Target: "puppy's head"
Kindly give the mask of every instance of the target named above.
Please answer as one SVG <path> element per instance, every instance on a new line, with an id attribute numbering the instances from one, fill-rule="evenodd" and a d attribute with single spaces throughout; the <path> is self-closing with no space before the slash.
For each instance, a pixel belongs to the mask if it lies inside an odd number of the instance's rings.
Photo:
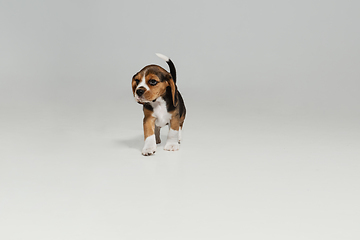
<path id="1" fill-rule="evenodd" d="M 171 88 L 171 93 L 173 101 L 175 107 L 175 99 L 176 87 L 170 73 L 169 73 L 164 69 L 159 66 L 155 65 L 150 65 L 145 67 L 133 76 L 132 81 L 132 89 L 135 100 L 139 103 L 142 104 L 150 102 L 154 102 L 158 98 L 166 94 L 166 90 L 168 86 Z"/>

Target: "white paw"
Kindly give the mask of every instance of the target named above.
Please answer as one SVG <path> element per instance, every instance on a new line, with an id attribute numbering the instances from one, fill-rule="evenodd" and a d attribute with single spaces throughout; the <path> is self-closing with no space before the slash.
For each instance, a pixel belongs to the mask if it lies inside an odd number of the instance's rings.
<path id="1" fill-rule="evenodd" d="M 178 142 L 169 142 L 171 143 L 166 143 L 165 147 L 164 145 L 164 150 L 171 151 L 178 151 L 180 146 Z"/>
<path id="2" fill-rule="evenodd" d="M 146 147 L 146 148 L 144 147 L 142 151 L 142 155 L 147 156 L 149 156 L 155 153 L 156 151 L 156 146 L 154 147 Z"/>
<path id="3" fill-rule="evenodd" d="M 155 135 L 152 135 L 150 136 L 145 139 L 145 143 L 143 148 L 142 151 L 142 155 L 147 156 L 154 154 L 156 150 L 156 146 Z"/>

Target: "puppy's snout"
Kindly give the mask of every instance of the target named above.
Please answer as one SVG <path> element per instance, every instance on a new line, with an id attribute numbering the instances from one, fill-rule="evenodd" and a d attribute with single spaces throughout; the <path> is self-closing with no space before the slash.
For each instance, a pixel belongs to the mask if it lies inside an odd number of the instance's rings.
<path id="1" fill-rule="evenodd" d="M 136 93 L 139 97 L 143 95 L 145 91 L 144 89 L 139 89 L 135 91 L 137 92 Z"/>

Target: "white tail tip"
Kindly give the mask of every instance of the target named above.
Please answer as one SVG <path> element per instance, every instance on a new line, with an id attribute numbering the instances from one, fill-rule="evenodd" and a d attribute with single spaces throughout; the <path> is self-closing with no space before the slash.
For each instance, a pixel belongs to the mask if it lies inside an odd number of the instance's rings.
<path id="1" fill-rule="evenodd" d="M 169 58 L 166 56 L 162 54 L 158 53 L 156 53 L 157 56 L 162 59 L 166 61 L 166 62 L 169 61 Z"/>

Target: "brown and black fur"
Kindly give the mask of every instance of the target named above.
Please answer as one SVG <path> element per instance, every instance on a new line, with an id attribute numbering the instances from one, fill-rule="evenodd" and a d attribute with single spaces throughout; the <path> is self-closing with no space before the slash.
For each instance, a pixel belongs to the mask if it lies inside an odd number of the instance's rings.
<path id="1" fill-rule="evenodd" d="M 135 74 L 132 79 L 132 90 L 135 97 L 135 92 L 141 89 L 145 92 L 141 95 L 141 99 L 137 99 L 138 103 L 143 105 L 144 119 L 144 139 L 154 134 L 156 139 L 156 144 L 160 143 L 160 128 L 155 123 L 156 119 L 153 115 L 153 103 L 160 98 L 164 100 L 166 104 L 166 110 L 171 116 L 170 123 L 170 128 L 177 131 L 181 128 L 182 129 L 186 113 L 186 110 L 183 98 L 177 88 L 176 83 L 176 74 L 175 67 L 170 58 L 167 62 L 170 67 L 170 73 L 161 67 L 156 65 L 148 65 Z M 158 83 L 154 86 L 147 83 L 154 80 Z M 148 85 L 138 87 L 140 82 Z M 145 73 L 145 83 L 143 83 L 144 75 Z"/>

